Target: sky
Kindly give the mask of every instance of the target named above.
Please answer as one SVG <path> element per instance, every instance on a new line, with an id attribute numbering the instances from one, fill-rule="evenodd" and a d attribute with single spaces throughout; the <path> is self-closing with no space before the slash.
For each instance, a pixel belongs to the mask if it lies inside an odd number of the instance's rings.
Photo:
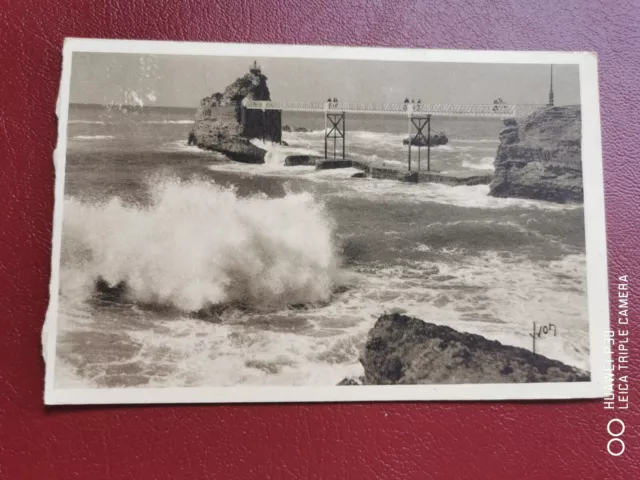
<path id="1" fill-rule="evenodd" d="M 509 104 L 545 104 L 548 100 L 550 65 L 396 62 L 385 61 L 282 58 L 256 58 L 266 77 L 272 100 L 321 102 L 330 97 L 346 102 L 400 103 L 406 98 L 421 99 L 423 103 L 454 104 L 489 104 L 499 97 Z M 150 55 L 111 53 L 77 53 L 73 54 L 70 97 L 72 103 L 92 103 L 99 104 L 120 103 L 178 107 L 198 107 L 201 98 L 220 91 L 237 78 L 247 73 L 253 58 L 179 55 Z M 553 67 L 555 104 L 579 104 L 579 70 L 577 65 L 557 65 Z"/>

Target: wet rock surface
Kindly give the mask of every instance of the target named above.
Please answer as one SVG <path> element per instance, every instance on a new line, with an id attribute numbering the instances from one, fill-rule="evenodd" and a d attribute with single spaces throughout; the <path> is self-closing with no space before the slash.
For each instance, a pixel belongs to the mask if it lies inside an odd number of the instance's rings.
<path id="1" fill-rule="evenodd" d="M 202 99 L 196 114 L 194 125 L 188 136 L 188 144 L 197 146 L 203 149 L 222 153 L 231 159 L 246 163 L 264 163 L 266 151 L 256 146 L 250 140 L 254 138 L 279 143 L 281 139 L 281 111 L 268 111 L 250 110 L 242 108 L 242 101 L 246 98 L 252 100 L 270 100 L 270 94 L 267 84 L 267 77 L 257 68 L 252 68 L 249 72 L 226 87 L 223 93 L 216 93 Z"/>
<path id="2" fill-rule="evenodd" d="M 450 327 L 437 325 L 398 313 L 381 316 L 369 333 L 360 360 L 364 368 L 364 376 L 362 380 L 364 385 L 417 384 L 511 383 L 590 381 L 590 373 L 534 353 L 526 349 L 505 345 L 478 335 L 456 331 Z M 353 379 L 344 379 L 340 385 L 357 385 Z"/>
<path id="3" fill-rule="evenodd" d="M 500 144 L 496 155 L 494 175 L 490 187 L 490 195 L 498 197 L 515 197 L 537 199 L 563 203 L 583 201 L 583 189 L 581 143 L 581 110 L 579 106 L 546 107 L 532 114 L 517 123 L 515 119 L 505 119 L 505 127 L 500 133 Z"/>

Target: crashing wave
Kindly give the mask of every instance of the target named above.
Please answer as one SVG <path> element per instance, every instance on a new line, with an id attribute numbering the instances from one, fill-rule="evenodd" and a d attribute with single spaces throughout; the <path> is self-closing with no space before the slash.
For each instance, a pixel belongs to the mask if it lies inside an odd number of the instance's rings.
<path id="1" fill-rule="evenodd" d="M 184 182 L 166 179 L 151 187 L 151 202 L 145 206 L 125 204 L 117 198 L 98 204 L 86 203 L 73 198 L 65 198 L 62 251 L 62 294 L 74 298 L 89 298 L 94 295 L 97 282 L 101 290 L 126 295 L 128 300 L 142 304 L 164 306 L 192 312 L 226 304 L 237 304 L 255 310 L 280 309 L 288 305 L 321 302 L 328 300 L 338 280 L 339 269 L 332 239 L 333 226 L 322 205 L 309 194 L 288 194 L 282 198 L 268 198 L 263 195 L 240 198 L 234 189 L 200 181 Z"/>

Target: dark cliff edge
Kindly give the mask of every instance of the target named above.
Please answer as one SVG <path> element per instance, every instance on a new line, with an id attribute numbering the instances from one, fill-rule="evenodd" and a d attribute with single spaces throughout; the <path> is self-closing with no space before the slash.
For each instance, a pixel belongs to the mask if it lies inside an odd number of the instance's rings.
<path id="1" fill-rule="evenodd" d="M 557 106 L 542 109 L 517 122 L 513 119 L 504 120 L 505 127 L 500 133 L 500 144 L 496 154 L 494 175 L 490 188 L 490 195 L 498 197 L 516 197 L 545 200 L 560 203 L 583 202 L 583 189 L 581 143 L 581 108 L 577 106 Z"/>
<path id="2" fill-rule="evenodd" d="M 364 368 L 364 377 L 342 379 L 339 385 L 437 384 L 563 382 L 590 381 L 589 373 L 522 348 L 505 345 L 478 335 L 460 332 L 446 326 L 437 325 L 396 313 L 381 316 L 369 333 L 360 360 Z"/>
<path id="3" fill-rule="evenodd" d="M 241 103 L 244 98 L 252 100 L 270 100 L 270 94 L 267 84 L 267 77 L 263 75 L 258 67 L 254 66 L 249 72 L 226 87 L 223 93 L 216 93 L 202 99 L 196 113 L 194 125 L 189 135 L 188 143 L 203 149 L 219 152 L 234 160 L 247 163 L 264 163 L 266 151 L 252 144 L 250 140 L 254 138 L 274 142 L 281 142 L 281 111 L 243 110 Z"/>

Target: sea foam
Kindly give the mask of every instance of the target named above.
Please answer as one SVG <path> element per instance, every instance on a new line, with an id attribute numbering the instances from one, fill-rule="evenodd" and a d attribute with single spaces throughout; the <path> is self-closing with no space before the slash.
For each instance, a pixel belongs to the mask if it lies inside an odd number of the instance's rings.
<path id="1" fill-rule="evenodd" d="M 111 140 L 115 138 L 114 136 L 110 135 L 77 135 L 73 137 L 74 139 L 83 140 Z"/>
<path id="2" fill-rule="evenodd" d="M 465 168 L 469 168 L 475 170 L 481 170 L 494 171 L 494 157 L 484 157 L 479 161 L 472 161 L 469 159 L 464 159 L 462 162 L 462 166 Z"/>
<path id="3" fill-rule="evenodd" d="M 251 143 L 267 152 L 264 159 L 265 167 L 281 167 L 285 165 L 286 156 L 297 155 L 320 156 L 318 151 L 302 147 L 285 146 L 272 142 L 267 142 L 257 139 L 252 139 Z"/>
<path id="4" fill-rule="evenodd" d="M 309 194 L 288 194 L 282 198 L 269 198 L 259 195 L 242 198 L 232 189 L 201 181 L 183 182 L 175 180 L 163 180 L 150 187 L 151 201 L 147 206 L 127 205 L 116 198 L 101 204 L 85 203 L 73 198 L 65 198 L 63 231 L 61 284 L 62 295 L 84 299 L 92 294 L 96 279 L 101 278 L 112 286 L 124 281 L 129 299 L 136 302 L 166 306 L 186 311 L 194 311 L 215 304 L 238 304 L 256 310 L 279 309 L 291 304 L 312 303 L 328 300 L 339 274 L 337 260 L 332 242 L 332 223 L 325 213 L 324 207 Z"/>

